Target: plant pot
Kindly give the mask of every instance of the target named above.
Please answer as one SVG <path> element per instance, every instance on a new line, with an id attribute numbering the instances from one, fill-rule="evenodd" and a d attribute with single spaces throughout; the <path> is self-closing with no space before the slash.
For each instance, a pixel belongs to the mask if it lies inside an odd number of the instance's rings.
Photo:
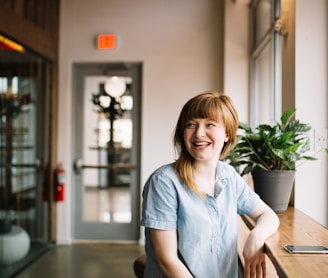
<path id="1" fill-rule="evenodd" d="M 254 187 L 255 192 L 259 195 L 264 202 L 268 205 L 277 213 L 283 212 L 287 209 L 289 202 L 290 198 L 295 175 L 295 170 L 281 170 L 263 171 L 257 170 L 252 172 Z"/>

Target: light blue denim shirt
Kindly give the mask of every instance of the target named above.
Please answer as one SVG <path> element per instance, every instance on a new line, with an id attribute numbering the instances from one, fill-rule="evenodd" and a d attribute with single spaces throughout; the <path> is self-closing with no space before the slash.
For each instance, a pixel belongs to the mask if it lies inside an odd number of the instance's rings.
<path id="1" fill-rule="evenodd" d="M 252 211 L 258 203 L 259 198 L 232 167 L 224 162 L 218 161 L 216 177 L 215 197 L 208 195 L 204 199 L 189 190 L 178 178 L 173 168 L 173 163 L 163 166 L 155 171 L 146 182 L 143 193 L 143 203 L 141 225 L 145 227 L 147 263 L 144 278 L 165 277 L 157 264 L 148 227 L 163 230 L 176 230 L 178 235 L 178 248 L 180 257 L 195 278 L 216 278 L 221 277 L 230 278 L 237 277 L 238 268 L 237 251 L 237 239 L 238 235 L 237 214 L 246 214 Z"/>

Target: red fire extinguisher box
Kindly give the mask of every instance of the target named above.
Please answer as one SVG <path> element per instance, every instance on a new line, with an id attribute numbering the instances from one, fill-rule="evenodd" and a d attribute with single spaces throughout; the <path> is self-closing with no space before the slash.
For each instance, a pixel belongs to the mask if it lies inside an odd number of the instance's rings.
<path id="1" fill-rule="evenodd" d="M 54 196 L 56 202 L 60 201 L 64 201 L 65 194 L 65 190 L 66 174 L 64 169 L 62 163 L 58 163 L 57 167 L 56 168 L 56 183 L 54 189 L 55 189 Z"/>

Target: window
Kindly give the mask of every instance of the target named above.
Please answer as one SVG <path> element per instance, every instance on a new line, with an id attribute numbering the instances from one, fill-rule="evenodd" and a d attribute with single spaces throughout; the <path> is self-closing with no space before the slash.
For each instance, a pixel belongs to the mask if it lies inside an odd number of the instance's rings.
<path id="1" fill-rule="evenodd" d="M 252 2 L 251 7 L 251 33 L 252 37 L 251 42 L 251 88 L 250 117 L 252 126 L 256 126 L 263 123 L 269 124 L 278 119 L 281 113 L 281 59 L 280 36 L 274 29 L 276 20 L 279 16 L 280 12 L 280 0 L 257 0 Z"/>

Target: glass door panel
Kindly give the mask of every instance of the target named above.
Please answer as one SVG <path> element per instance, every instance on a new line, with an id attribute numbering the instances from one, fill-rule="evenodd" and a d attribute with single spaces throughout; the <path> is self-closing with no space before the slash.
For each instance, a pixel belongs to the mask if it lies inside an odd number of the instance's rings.
<path id="1" fill-rule="evenodd" d="M 140 65 L 134 64 L 127 66 L 114 64 L 76 64 L 75 69 L 75 83 L 74 98 L 77 102 L 73 106 L 74 136 L 73 141 L 76 173 L 73 188 L 73 195 L 75 206 L 73 213 L 73 218 L 75 222 L 73 230 L 75 239 L 113 240 L 138 240 L 139 235 L 140 171 L 139 155 L 140 151 L 140 104 L 141 100 L 140 91 Z"/>
<path id="2" fill-rule="evenodd" d="M 115 222 L 130 223 L 132 214 L 131 211 L 131 196 L 130 192 L 131 172 L 135 167 L 131 163 L 132 133 L 133 124 L 131 117 L 131 111 L 133 108 L 133 98 L 127 89 L 123 95 L 115 99 L 111 97 L 105 92 L 104 87 L 108 76 L 85 77 L 84 113 L 83 159 L 87 162 L 82 173 L 84 185 L 84 221 L 91 222 Z M 123 77 L 122 78 L 128 88 L 132 81 L 131 78 Z M 111 101 L 116 103 L 110 107 Z"/>
<path id="3" fill-rule="evenodd" d="M 8 40 L 2 40 L 0 35 L 0 277 L 10 277 L 41 254 L 48 248 L 48 205 L 42 198 L 44 176 L 42 164 L 47 158 L 46 144 L 47 132 L 46 126 L 47 119 L 45 111 L 47 95 L 46 82 L 47 78 L 47 63 L 41 58 L 29 52 L 22 47 L 13 48 L 16 44 L 7 45 Z"/>

